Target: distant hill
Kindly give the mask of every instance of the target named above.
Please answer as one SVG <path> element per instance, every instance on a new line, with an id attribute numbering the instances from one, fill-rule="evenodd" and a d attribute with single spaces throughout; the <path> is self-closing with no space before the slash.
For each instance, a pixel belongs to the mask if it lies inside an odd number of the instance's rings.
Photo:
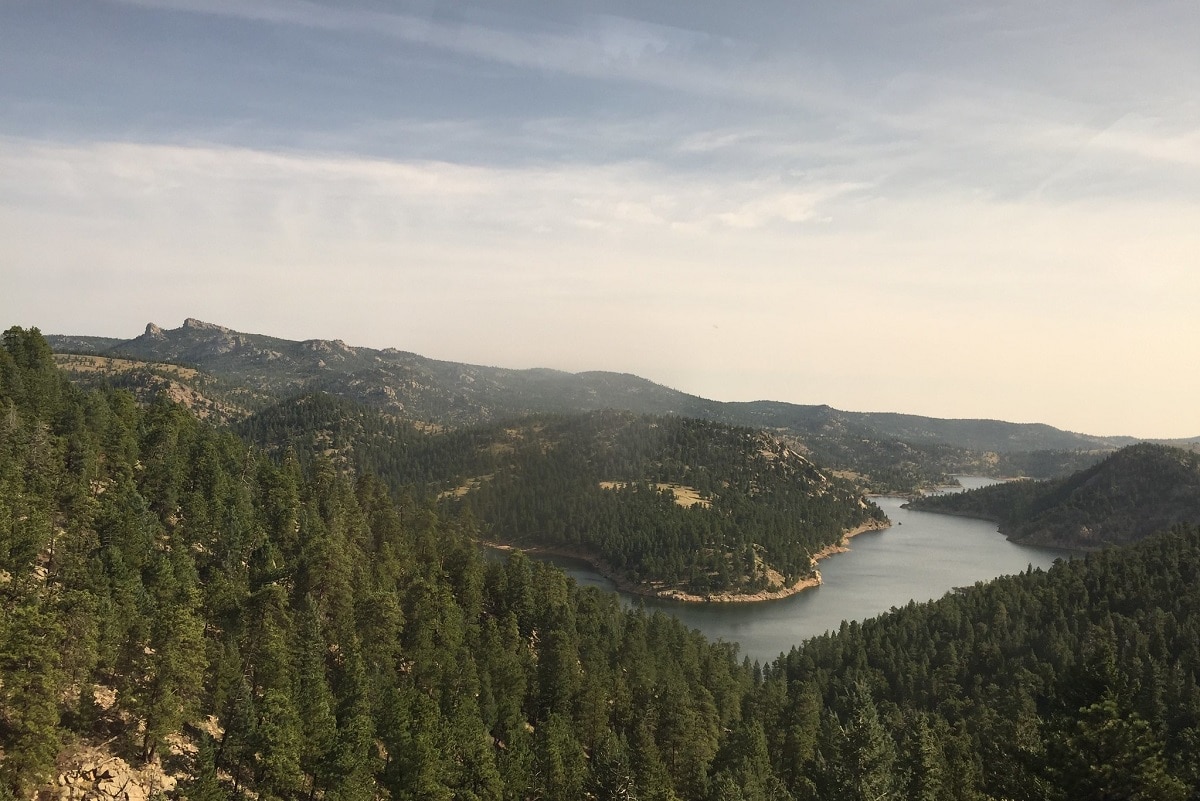
<path id="1" fill-rule="evenodd" d="M 862 413 L 858 416 L 866 425 L 904 441 L 920 444 L 949 444 L 970 450 L 1000 453 L 1047 450 L 1081 450 L 1108 449 L 1132 444 L 1138 440 L 1132 437 L 1101 437 L 1065 431 L 1043 424 L 1019 424 L 995 420 L 961 419 L 941 419 L 893 413 Z"/>
<path id="2" fill-rule="evenodd" d="M 129 340 L 56 335 L 46 337 L 56 352 L 93 354 L 192 367 L 240 391 L 281 398 L 319 390 L 368 404 L 411 420 L 452 427 L 482 424 L 530 414 L 619 409 L 642 414 L 686 416 L 771 430 L 823 465 L 858 474 L 858 478 L 878 490 L 901 490 L 943 480 L 953 473 L 1002 474 L 1041 468 L 1075 467 L 1133 441 L 1127 437 L 1099 437 L 1063 431 L 1049 426 L 986 420 L 946 420 L 901 414 L 846 412 L 823 405 L 800 405 L 776 401 L 720 402 L 680 392 L 633 375 L 608 372 L 570 373 L 546 369 L 518 370 L 441 361 L 399 350 L 353 347 L 339 340 L 294 341 L 237 331 L 190 318 L 175 330 L 149 324 L 141 335 Z M 1009 459 L 1032 452 L 1071 452 L 1072 458 Z"/>
<path id="3" fill-rule="evenodd" d="M 189 318 L 177 329 L 164 330 L 150 323 L 142 335 L 114 345 L 108 338 L 91 342 L 87 337 L 46 337 L 56 351 L 72 350 L 194 366 L 204 372 L 280 396 L 319 390 L 361 401 L 407 417 L 452 426 L 470 425 L 537 412 L 627 408 L 642 413 L 708 417 L 713 402 L 672 390 L 631 375 L 601 372 L 573 374 L 549 369 L 517 370 L 440 361 L 400 350 L 352 347 L 340 340 L 291 341 L 259 334 L 248 334 Z"/>
<path id="4" fill-rule="evenodd" d="M 108 387 L 127 390 L 146 401 L 158 396 L 163 396 L 192 410 L 199 418 L 224 423 L 244 418 L 255 410 L 274 402 L 274 396 L 226 382 L 194 368 L 172 363 L 152 362 L 109 356 L 67 353 L 56 353 L 54 363 L 78 385 L 91 388 Z"/>
<path id="5" fill-rule="evenodd" d="M 633 590 L 663 595 L 711 598 L 788 593 L 813 576 L 813 555 L 839 544 L 848 530 L 886 525 L 886 517 L 850 483 L 833 478 L 771 436 L 760 431 L 691 418 L 649 416 L 610 411 L 527 417 L 512 421 L 429 433 L 356 403 L 319 394 L 288 400 L 247 419 L 238 429 L 251 441 L 322 455 L 357 472 L 379 475 L 396 490 L 430 493 L 457 513 L 469 511 L 487 538 L 501 543 L 547 548 L 586 557 Z"/>
<path id="6" fill-rule="evenodd" d="M 1123 448 L 1096 465 L 1062 479 L 1038 482 L 1022 481 L 996 485 L 957 494 L 924 497 L 910 502 L 910 508 L 980 517 L 998 522 L 1002 533 L 1017 542 L 1067 548 L 1090 549 L 1133 542 L 1181 523 L 1200 523 L 1200 454 L 1174 447 L 1143 443 Z"/>

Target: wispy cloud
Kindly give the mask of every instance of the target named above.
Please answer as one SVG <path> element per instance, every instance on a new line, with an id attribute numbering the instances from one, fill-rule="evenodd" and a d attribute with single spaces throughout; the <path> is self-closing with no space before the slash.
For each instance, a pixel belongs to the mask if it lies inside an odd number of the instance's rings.
<path id="1" fill-rule="evenodd" d="M 488 228 L 543 229 L 550 225 L 614 230 L 632 225 L 685 226 L 694 233 L 723 227 L 756 228 L 778 223 L 801 223 L 813 219 L 828 200 L 862 188 L 856 185 L 750 180 L 735 182 L 671 173 L 651 164 L 634 162 L 599 166 L 567 164 L 517 168 L 476 166 L 441 162 L 398 162 L 349 156 L 294 154 L 238 148 L 155 145 L 116 142 L 69 146 L 0 138 L 0 198 L 19 198 L 26 207 L 83 208 L 98 214 L 110 203 L 144 204 L 142 211 L 208 203 L 206 214 L 242 215 L 248 206 L 263 213 L 286 204 L 318 213 L 325 227 L 339 224 L 376 225 L 379 233 L 405 226 L 406 221 L 444 216 L 447 226 L 457 227 L 463 219 L 486 220 Z"/>
<path id="2" fill-rule="evenodd" d="M 484 59 L 515 66 L 609 80 L 639 81 L 702 94 L 804 98 L 807 94 L 774 83 L 760 84 L 728 71 L 730 66 L 750 67 L 751 52 L 729 38 L 612 15 L 587 15 L 574 18 L 571 25 L 546 22 L 532 29 L 530 17 L 513 18 L 511 28 L 495 23 L 501 18 L 493 13 L 488 26 L 464 17 L 454 20 L 320 4 L 303 0 L 265 0 L 248 4 L 233 0 L 115 0 L 125 4 L 145 8 L 223 16 L 258 22 L 293 25 L 332 31 L 349 31 L 388 39 L 410 45 L 436 48 L 471 58 Z"/>
<path id="3" fill-rule="evenodd" d="M 46 328 L 127 335 L 149 319 L 168 324 L 188 316 L 295 337 L 323 335 L 469 361 L 629 370 L 716 397 L 772 397 L 861 408 L 896 408 L 904 396 L 907 411 L 1045 420 L 1096 432 L 1133 428 L 1081 417 L 1103 407 L 1114 421 L 1141 402 L 1129 388 L 1177 377 L 1179 344 L 1200 339 L 1200 321 L 1188 304 L 1199 294 L 1200 32 L 1192 3 L 1025 4 L 778 4 L 759 16 L 718 2 L 582 10 L 560 4 L 390 4 L 297 0 L 102 0 L 79 23 L 36 3 L 0 6 L 0 109 L 0 301 Z M 1188 402 L 1200 377 L 1184 376 L 1178 392 L 1156 395 L 1163 433 L 1193 434 Z"/>
<path id="4" fill-rule="evenodd" d="M 391 257 L 410 264 L 523 262 L 535 274 L 560 258 L 559 275 L 591 270 L 617 252 L 639 270 L 722 270 L 754 253 L 754 272 L 744 279 L 844 286 L 866 282 L 917 296 L 983 289 L 980 298 L 1012 292 L 1014 300 L 1035 285 L 1061 279 L 1060 290 L 1110 289 L 1137 271 L 1139 286 L 1123 296 L 1164 289 L 1181 280 L 1195 285 L 1187 253 L 1196 252 L 1198 204 L 1098 199 L 1020 202 L 949 188 L 937 195 L 885 196 L 876 185 L 797 176 L 729 178 L 681 173 L 643 162 L 505 167 L 123 142 L 67 145 L 0 138 L 0 221 L 8 229 L 9 254 L 32 238 L 44 250 L 69 249 L 77 225 L 103 238 L 112 259 L 131 244 L 162 250 L 216 268 L 231 261 L 304 263 L 319 271 L 334 262 L 379 265 Z M 188 255 L 172 253 L 179 240 L 197 238 Z"/>
<path id="5" fill-rule="evenodd" d="M 242 23 L 289 27 L 347 38 L 325 45 L 349 49 L 430 51 L 486 74 L 486 64 L 517 68 L 516 85 L 543 72 L 572 79 L 562 94 L 603 97 L 618 84 L 647 88 L 655 98 L 634 108 L 603 104 L 556 108 L 552 99 L 512 117 L 475 112 L 470 98 L 432 114 L 427 108 L 389 105 L 386 94 L 366 94 L 350 113 L 333 114 L 313 130 L 293 132 L 291 119 L 257 121 L 243 139 L 236 124 L 217 139 L 261 148 L 263 131 L 294 148 L 316 147 L 404 161 L 427 160 L 490 165 L 575 162 L 596 165 L 642 160 L 683 172 L 702 170 L 749 182 L 799 174 L 826 184 L 878 185 L 890 196 L 958 188 L 1009 198 L 1054 193 L 1065 198 L 1139 190 L 1177 198 L 1191 190 L 1200 107 L 1177 106 L 1169 124 L 1128 127 L 1130 91 L 1107 98 L 1075 90 L 1071 71 L 1059 68 L 1039 84 L 1020 79 L 1019 65 L 1027 55 L 1043 59 L 1048 41 L 1068 29 L 1074 15 L 1062 12 L 1042 16 L 1008 5 L 970 14 L 948 5 L 941 14 L 897 16 L 896 22 L 915 19 L 875 53 L 857 41 L 843 53 L 779 45 L 786 33 L 760 22 L 754 41 L 616 15 L 586 14 L 551 7 L 540 17 L 456 4 L 447 12 L 404 13 L 300 0 L 114 0 L 128 7 L 202 15 Z M 878 36 L 864 11 L 845 10 L 830 33 L 839 37 Z M 1092 56 L 1069 40 L 1053 44 L 1063 61 Z M 1161 47 L 1176 67 L 1184 56 L 1172 38 Z M 922 46 L 935 48 L 928 61 L 899 59 Z M 1107 42 L 1120 42 L 1100 20 L 1088 23 Z M 968 60 L 967 47 L 978 48 L 980 62 L 1005 72 L 989 72 Z M 778 22 L 783 30 L 803 20 L 786 16 Z M 818 37 L 801 28 L 806 43 Z"/>

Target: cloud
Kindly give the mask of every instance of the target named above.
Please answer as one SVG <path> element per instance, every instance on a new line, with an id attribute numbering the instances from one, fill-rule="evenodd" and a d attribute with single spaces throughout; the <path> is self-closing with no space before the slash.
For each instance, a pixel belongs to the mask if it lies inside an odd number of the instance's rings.
<path id="1" fill-rule="evenodd" d="M 305 0 L 263 0 L 251 4 L 228 0 L 115 0 L 122 3 L 143 8 L 212 15 L 273 24 L 285 24 L 330 31 L 348 31 L 520 67 L 563 72 L 592 78 L 637 80 L 704 93 L 738 91 L 734 82 L 710 66 L 714 51 L 736 51 L 736 44 L 723 37 L 611 15 L 578 15 L 570 25 L 514 17 L 504 26 L 502 17 L 463 10 L 458 19 L 444 19 L 434 15 L 416 15 L 319 4 Z M 692 57 L 699 50 L 707 51 L 703 60 Z M 471 21 L 471 16 L 482 17 L 484 22 Z"/>
<path id="2" fill-rule="evenodd" d="M 1189 259 L 1200 243 L 1197 201 L 1005 199 L 949 187 L 923 194 L 887 196 L 874 184 L 796 176 L 750 177 L 682 173 L 644 162 L 497 167 L 429 161 L 401 162 L 347 155 L 275 152 L 238 148 L 112 142 L 72 145 L 0 138 L 0 216 L 8 261 L 33 270 L 50 258 L 63 266 L 104 259 L 119 275 L 137 260 L 184 265 L 197 276 L 212 271 L 246 275 L 286 267 L 318 273 L 337 263 L 346 274 L 430 276 L 451 266 L 469 278 L 445 276 L 450 283 L 472 280 L 491 270 L 573 284 L 591 292 L 588 274 L 599 268 L 635 281 L 653 293 L 679 292 L 680 281 L 728 274 L 731 265 L 746 264 L 742 280 L 765 289 L 774 280 L 824 293 L 860 285 L 910 300 L 957 297 L 961 304 L 1044 304 L 1069 293 L 1110 312 L 1121 302 L 1169 291 L 1160 303 L 1174 303 L 1200 287 Z"/>
<path id="3" fill-rule="evenodd" d="M 224 218 L 227 224 L 259 229 L 271 220 L 311 226 L 313 231 L 350 228 L 379 235 L 436 224 L 455 228 L 474 220 L 484 230 L 527 230 L 570 227 L 617 230 L 640 226 L 663 228 L 685 226 L 694 233 L 729 227 L 758 228 L 778 223 L 809 222 L 826 201 L 859 188 L 851 184 L 810 185 L 753 179 L 730 181 L 672 173 L 650 163 L 492 167 L 432 161 L 402 162 L 347 156 L 273 152 L 240 148 L 143 144 L 119 142 L 67 145 L 0 139 L 0 194 L 32 207 L 126 219 L 157 219 L 167 214 L 194 219 Z"/>
<path id="4" fill-rule="evenodd" d="M 397 6 L 281 0 L 118 0 L 101 5 L 95 27 L 54 17 L 54 39 L 8 49 L 7 64 L 36 63 L 25 82 L 0 80 L 0 98 L 17 98 L 0 120 L 0 249 L 5 305 L 47 329 L 129 334 L 151 319 L 170 325 L 188 315 L 298 338 L 321 335 L 467 361 L 629 370 L 718 397 L 772 397 L 861 408 L 896 408 L 895 392 L 909 393 L 907 411 L 1042 419 L 1086 430 L 1133 429 L 1075 419 L 1108 398 L 1113 416 L 1138 407 L 1130 387 L 1155 385 L 1175 371 L 1179 344 L 1200 338 L 1195 313 L 1200 130 L 1193 14 L 1183 4 L 1027 6 L 780 4 L 757 16 L 723 3 L 633 8 L 592 15 L 562 4 Z M 1194 417 L 1164 391 L 1161 428 Z"/>
<path id="5" fill-rule="evenodd" d="M 1082 430 L 1138 432 L 1102 410 L 1137 408 L 1130 393 L 1170 377 L 1182 391 L 1176 405 L 1160 398 L 1156 431 L 1181 435 L 1189 413 L 1173 345 L 1200 339 L 1200 325 L 1189 304 L 1200 292 L 1193 256 L 1200 251 L 1200 203 L 1024 200 L 1018 203 L 965 193 L 886 199 L 866 185 L 761 178 L 738 181 L 676 173 L 648 163 L 495 167 L 227 148 L 116 142 L 72 145 L 0 138 L 0 262 L 5 265 L 5 304 L 45 330 L 130 336 L 151 320 L 170 326 L 189 316 L 293 338 L 324 336 L 377 347 L 399 346 L 441 358 L 506 365 L 632 371 L 683 389 L 722 398 L 766 397 L 863 409 L 896 409 L 896 397 L 909 397 L 905 412 L 1053 421 Z M 1039 391 L 981 397 L 979 387 L 1018 386 L 1037 374 Z M 1064 407 L 1088 392 L 1114 402 L 1084 409 Z"/>
<path id="6" fill-rule="evenodd" d="M 236 110 L 254 117 L 209 124 L 209 139 L 253 148 L 329 149 L 392 160 L 527 166 L 550 162 L 605 164 L 654 161 L 665 171 L 719 173 L 722 181 L 765 181 L 794 174 L 822 184 L 872 185 L 893 197 L 948 190 L 983 191 L 1005 199 L 1045 193 L 1064 199 L 1138 191 L 1179 197 L 1194 187 L 1200 108 L 1184 91 L 1172 94 L 1170 75 L 1139 71 L 1133 62 L 1118 90 L 1084 92 L 1071 65 L 1094 63 L 1087 42 L 1121 40 L 1104 20 L 1087 19 L 1085 42 L 1060 38 L 1081 13 L 1077 7 L 1047 15 L 1012 5 L 975 14 L 942 4 L 907 13 L 875 8 L 777 10 L 743 25 L 729 25 L 736 13 L 695 8 L 696 27 L 546 6 L 534 15 L 459 4 L 397 13 L 307 0 L 118 0 L 120 7 L 204 15 L 243 26 L 279 26 L 307 33 L 288 54 L 289 79 L 280 86 L 282 112 L 277 120 L 252 97 Z M 297 125 L 292 116 L 320 106 L 306 90 L 326 79 L 321 70 L 332 71 L 339 96 L 332 109 Z M 1163 54 L 1155 64 L 1180 66 L 1187 55 L 1170 32 L 1157 31 Z M 113 122 L 118 137 L 133 123 L 149 139 L 171 140 L 149 120 Z M 1057 59 L 1032 80 L 1017 67 L 1030 58 L 1045 59 L 1049 51 Z M 751 209 L 720 209 L 730 223 L 760 219 Z M 435 66 L 394 63 L 401 52 L 432 57 Z M 482 86 L 501 89 L 513 103 L 490 102 Z M 1153 94 L 1160 119 L 1143 109 L 1143 94 Z M 901 31 L 882 30 L 880 20 L 903 23 Z M 317 66 L 304 59 L 305 47 L 321 55 Z M 190 113 L 182 95 L 175 110 L 186 118 Z M 454 89 L 429 92 L 444 77 Z M 737 30 L 737 36 L 717 35 L 721 25 Z M 346 80 L 346 71 L 369 77 L 357 82 Z"/>

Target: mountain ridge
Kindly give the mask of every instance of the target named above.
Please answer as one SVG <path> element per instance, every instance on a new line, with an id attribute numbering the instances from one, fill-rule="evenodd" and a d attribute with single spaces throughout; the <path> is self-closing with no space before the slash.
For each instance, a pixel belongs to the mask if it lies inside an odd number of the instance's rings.
<path id="1" fill-rule="evenodd" d="M 414 420 L 451 427 L 491 422 L 531 414 L 621 409 L 641 414 L 685 416 L 763 428 L 793 439 L 807 454 L 830 467 L 863 473 L 877 490 L 901 490 L 945 480 L 953 473 L 1011 474 L 1024 472 L 1026 462 L 1008 460 L 1008 455 L 1044 451 L 1094 453 L 1069 461 L 1072 467 L 1138 440 L 1132 437 L 1103 437 L 1064 431 L 1045 424 L 964 418 L 943 419 L 888 412 L 848 412 L 823 404 L 808 405 L 769 400 L 727 402 L 713 400 L 675 390 L 634 374 L 593 370 L 573 373 L 545 368 L 514 369 L 439 360 L 395 348 L 377 349 L 324 339 L 288 340 L 263 334 L 246 333 L 190 317 L 177 329 L 164 329 L 151 322 L 140 336 L 119 342 L 107 337 L 48 335 L 46 339 L 57 352 L 72 351 L 194 366 L 223 380 L 278 397 L 319 390 L 364 402 Z"/>

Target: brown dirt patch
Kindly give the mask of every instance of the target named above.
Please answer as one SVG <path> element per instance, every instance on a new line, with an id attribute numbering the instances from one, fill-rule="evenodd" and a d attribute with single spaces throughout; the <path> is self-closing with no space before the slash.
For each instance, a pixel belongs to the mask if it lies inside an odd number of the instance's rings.
<path id="1" fill-rule="evenodd" d="M 711 507 L 711 501 L 703 497 L 697 489 L 684 485 L 673 483 L 655 483 L 654 487 L 660 491 L 670 491 L 679 506 L 686 508 L 696 505 L 706 508 Z M 603 489 L 616 490 L 628 486 L 630 482 L 608 481 L 600 481 L 599 486 Z"/>

